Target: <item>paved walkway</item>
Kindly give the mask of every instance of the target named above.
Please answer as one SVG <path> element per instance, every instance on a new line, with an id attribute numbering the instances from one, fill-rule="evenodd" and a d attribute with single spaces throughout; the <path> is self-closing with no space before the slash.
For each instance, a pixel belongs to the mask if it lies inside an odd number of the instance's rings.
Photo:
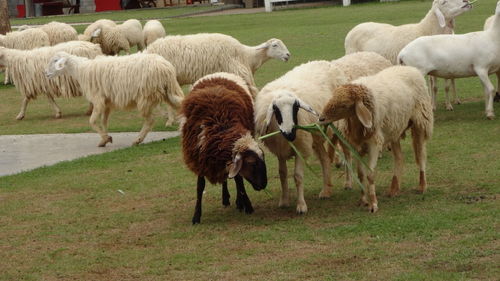
<path id="1" fill-rule="evenodd" d="M 31 170 L 39 167 L 52 165 L 62 161 L 72 160 L 90 155 L 98 154 L 128 147 L 129 148 L 139 133 L 135 132 L 133 133 L 109 133 L 113 138 L 113 143 L 109 144 L 103 148 L 97 147 L 100 137 L 95 133 L 65 134 L 18 135 L 10 135 L 0 136 L 0 176 L 9 175 Z M 145 139 L 144 143 L 155 141 L 178 136 L 180 132 L 150 132 Z"/>

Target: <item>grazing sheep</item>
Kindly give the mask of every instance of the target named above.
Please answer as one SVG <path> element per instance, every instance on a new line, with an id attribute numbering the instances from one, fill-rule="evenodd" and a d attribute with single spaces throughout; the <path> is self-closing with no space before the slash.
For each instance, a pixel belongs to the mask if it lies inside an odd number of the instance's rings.
<path id="1" fill-rule="evenodd" d="M 79 40 L 86 41 L 91 41 L 91 37 L 95 30 L 101 26 L 111 26 L 113 27 L 117 25 L 114 21 L 106 19 L 101 19 L 99 20 L 98 20 L 86 27 L 83 34 L 79 35 Z M 96 42 L 94 43 L 98 43 L 100 42 Z"/>
<path id="2" fill-rule="evenodd" d="M 267 61 L 272 58 L 286 61 L 290 58 L 290 54 L 287 48 L 281 40 L 277 39 L 271 39 L 257 46 L 246 46 L 231 36 L 215 33 L 200 33 L 202 34 L 168 36 L 157 40 L 146 48 L 146 52 L 159 54 L 169 61 L 176 67 L 177 73 L 177 78 L 180 85 L 192 84 L 198 79 L 206 75 L 217 72 L 224 72 L 233 73 L 243 78 L 250 87 L 250 90 L 253 96 L 257 95 L 258 90 L 255 84 L 253 75 L 258 68 Z M 175 118 L 174 112 L 169 111 L 167 125 L 172 124 Z"/>
<path id="3" fill-rule="evenodd" d="M 128 55 L 130 52 L 130 48 L 136 45 L 139 50 L 144 50 L 144 41 L 141 24 L 138 20 L 130 19 L 119 25 L 114 26 L 105 22 L 105 24 L 98 25 L 91 35 L 91 41 L 101 44 L 104 54 L 114 55 L 118 54 L 123 49 Z"/>
<path id="4" fill-rule="evenodd" d="M 39 28 L 46 32 L 49 38 L 50 44 L 52 46 L 60 43 L 74 40 L 78 40 L 78 36 L 77 32 L 71 25 L 64 23 L 54 21 L 47 24 L 40 26 Z"/>
<path id="5" fill-rule="evenodd" d="M 346 54 L 361 51 L 372 51 L 377 53 L 390 60 L 392 64 L 397 64 L 397 56 L 402 48 L 415 39 L 421 36 L 447 33 L 446 32 L 447 25 L 452 28 L 453 19 L 459 15 L 471 9 L 472 7 L 467 0 L 434 0 L 431 8 L 424 18 L 418 24 L 407 24 L 399 26 L 395 26 L 388 24 L 369 22 L 359 24 L 349 31 L 345 39 L 345 46 Z"/>
<path id="6" fill-rule="evenodd" d="M 416 67 L 424 74 L 429 74 L 437 77 L 448 78 L 457 78 L 478 76 L 482 83 L 484 89 L 485 103 L 485 112 L 488 119 L 494 119 L 493 99 L 495 90 L 489 78 L 489 74 L 496 73 L 498 78 L 500 75 L 500 47 L 498 43 L 500 40 L 500 2 L 498 2 L 492 27 L 486 30 L 457 35 L 443 35 L 427 36 L 421 37 L 409 43 L 406 47 L 402 49 L 398 56 L 398 63 Z"/>
<path id="7" fill-rule="evenodd" d="M 0 35 L 0 46 L 12 49 L 29 50 L 40 47 L 49 46 L 50 44 L 48 35 L 45 32 L 38 28 L 31 28 L 26 30 L 11 32 L 4 35 Z M 5 75 L 4 84 L 9 84 L 9 79 L 8 72 L 9 71 L 5 70 Z"/>
<path id="8" fill-rule="evenodd" d="M 189 169 L 198 176 L 197 187 L 197 199 L 195 211 L 192 221 L 193 224 L 200 223 L 201 213 L 201 204 L 206 178 L 213 184 L 219 183 L 223 184 L 223 202 L 225 206 L 229 205 L 229 194 L 227 190 L 227 178 L 234 178 L 237 190 L 236 208 L 249 214 L 253 212 L 253 208 L 245 190 L 243 178 L 249 181 L 255 190 L 263 190 L 267 184 L 266 166 L 263 153 L 252 136 L 254 132 L 253 101 L 248 87 L 243 79 L 231 73 L 216 73 L 204 77 L 196 82 L 191 92 L 182 103 L 181 114 L 183 121 L 181 125 L 182 137 L 182 145 L 184 160 Z"/>
<path id="9" fill-rule="evenodd" d="M 395 163 L 393 176 L 389 194 L 394 196 L 399 192 L 400 187 L 403 159 L 401 151 L 400 140 L 405 134 L 406 130 L 411 129 L 414 153 L 420 172 L 419 191 L 424 192 L 427 186 L 425 170 L 426 166 L 426 141 L 431 137 L 433 128 L 433 114 L 432 105 L 424 77 L 416 68 L 404 66 L 394 66 L 381 71 L 373 76 L 363 77 L 341 86 L 334 90 L 332 97 L 324 109 L 319 119 L 320 123 L 326 123 L 344 120 L 344 134 L 347 139 L 361 154 L 368 153 L 368 165 L 371 171 L 367 171 L 358 161 L 358 176 L 362 182 L 368 177 L 368 192 L 364 191 L 361 199 L 363 203 L 368 204 L 369 212 L 377 212 L 378 206 L 375 189 L 375 170 L 380 150 L 387 144 L 391 145 Z"/>
<path id="10" fill-rule="evenodd" d="M 66 75 L 53 79 L 47 79 L 43 73 L 51 57 L 56 53 L 60 51 L 65 51 L 77 55 L 92 58 L 102 54 L 98 45 L 89 42 L 75 41 L 70 41 L 53 46 L 40 48 L 31 50 L 17 50 L 0 47 L 0 65 L 7 66 L 9 76 L 23 97 L 23 100 L 20 112 L 15 119 L 22 120 L 25 116 L 26 108 L 29 101 L 36 98 L 38 95 L 45 94 L 56 112 L 55 118 L 61 118 L 61 111 L 53 99 L 56 97 L 72 97 L 81 96 L 81 92 L 78 83 L 73 79 Z"/>
<path id="11" fill-rule="evenodd" d="M 143 30 L 144 44 L 145 46 L 149 46 L 152 43 L 159 38 L 165 37 L 166 36 L 166 32 L 163 26 L 160 21 L 156 20 L 149 20 L 144 26 Z"/>
<path id="12" fill-rule="evenodd" d="M 289 202 L 286 160 L 295 157 L 295 168 L 294 177 L 297 190 L 297 205 L 296 212 L 301 213 L 307 213 L 307 207 L 303 193 L 303 162 L 301 158 L 297 157 L 287 141 L 293 141 L 299 152 L 307 159 L 314 152 L 319 159 L 322 167 L 323 179 L 323 188 L 320 194 L 320 198 L 326 198 L 331 196 L 332 190 L 330 171 L 330 161 L 324 146 L 325 140 L 319 135 L 295 129 L 294 125 L 303 125 L 317 122 L 317 112 L 321 112 L 336 87 L 359 77 L 373 74 L 392 65 L 388 60 L 377 54 L 370 52 L 358 52 L 333 61 L 313 61 L 296 67 L 281 77 L 267 84 L 259 93 L 256 98 L 256 131 L 263 135 L 279 129 L 284 137 L 275 136 L 264 139 L 265 144 L 273 154 L 277 156 L 279 164 L 279 172 L 282 191 L 279 206 L 281 207 L 288 206 Z M 311 113 L 305 113 L 299 110 L 301 108 Z"/>
<path id="13" fill-rule="evenodd" d="M 116 57 L 110 57 L 102 56 L 95 59 L 90 59 L 76 56 L 63 52 L 58 52 L 51 60 L 46 72 L 47 76 L 51 78 L 67 74 L 78 82 L 85 96 L 94 106 L 90 121 L 91 127 L 100 134 L 101 140 L 98 146 L 103 148 L 108 142 L 112 142 L 112 138 L 107 133 L 108 119 L 111 109 L 128 109 L 137 108 L 145 120 L 138 137 L 132 144 L 136 145 L 142 142 L 154 123 L 152 116 L 153 109 L 163 101 L 168 103 L 175 108 L 179 107 L 183 97 L 182 91 L 175 78 L 175 70 L 171 64 L 158 55 L 137 53 L 133 55 Z"/>

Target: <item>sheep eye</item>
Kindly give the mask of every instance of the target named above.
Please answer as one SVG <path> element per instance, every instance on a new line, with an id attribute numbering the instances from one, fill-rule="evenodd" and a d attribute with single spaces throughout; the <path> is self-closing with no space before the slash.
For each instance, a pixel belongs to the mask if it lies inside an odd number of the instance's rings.
<path id="1" fill-rule="evenodd" d="M 272 47 L 275 48 L 279 46 L 277 44 L 273 44 Z"/>

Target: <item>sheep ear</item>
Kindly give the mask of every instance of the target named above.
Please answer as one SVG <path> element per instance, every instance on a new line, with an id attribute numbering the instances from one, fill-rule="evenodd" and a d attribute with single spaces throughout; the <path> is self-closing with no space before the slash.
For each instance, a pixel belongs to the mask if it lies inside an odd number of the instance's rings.
<path id="1" fill-rule="evenodd" d="M 56 70 L 62 70 L 64 67 L 66 62 L 66 58 L 62 58 L 58 59 L 55 63 L 54 66 Z"/>
<path id="2" fill-rule="evenodd" d="M 256 47 L 256 50 L 259 50 L 268 48 L 270 46 L 270 42 L 268 41 L 266 42 L 261 44 Z"/>
<path id="3" fill-rule="evenodd" d="M 442 13 L 439 8 L 436 7 L 434 10 L 434 12 L 438 20 L 438 22 L 441 28 L 444 28 L 446 25 L 445 18 L 443 14 Z"/>
<path id="4" fill-rule="evenodd" d="M 268 108 L 265 120 L 264 121 L 264 125 L 260 133 L 262 135 L 266 132 L 267 128 L 269 125 L 274 112 L 273 107 L 273 103 L 271 103 Z"/>
<path id="5" fill-rule="evenodd" d="M 368 109 L 363 103 L 362 101 L 359 101 L 355 103 L 355 111 L 358 118 L 363 125 L 364 127 L 369 129 L 372 128 L 373 124 L 373 118 L 371 113 Z"/>
<path id="6" fill-rule="evenodd" d="M 92 31 L 91 38 L 95 38 L 100 36 L 98 35 L 100 35 L 102 30 L 100 29 L 102 28 L 100 28 L 96 29 L 93 33 Z"/>
<path id="7" fill-rule="evenodd" d="M 233 178 L 238 174 L 241 169 L 243 161 L 240 153 L 237 153 L 229 167 L 229 171 L 228 178 Z"/>
<path id="8" fill-rule="evenodd" d="M 309 105 L 300 99 L 298 98 L 296 98 L 296 102 L 298 103 L 299 107 L 309 112 L 314 115 L 319 116 L 319 114 Z"/>

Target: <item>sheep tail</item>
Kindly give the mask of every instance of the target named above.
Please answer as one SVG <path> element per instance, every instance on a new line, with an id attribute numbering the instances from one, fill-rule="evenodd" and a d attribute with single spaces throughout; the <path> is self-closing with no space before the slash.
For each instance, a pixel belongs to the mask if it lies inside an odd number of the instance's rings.
<path id="1" fill-rule="evenodd" d="M 164 102 L 168 103 L 171 106 L 175 109 L 179 109 L 184 98 L 184 94 L 174 75 L 174 77 L 170 79 L 168 79 L 169 81 L 167 86 L 165 90 L 167 94 L 164 97 Z"/>
<path id="2" fill-rule="evenodd" d="M 416 117 L 413 121 L 415 126 L 424 133 L 424 136 L 426 140 L 430 139 L 432 135 L 433 129 L 434 118 L 433 117 L 433 110 L 430 100 L 420 101 L 417 104 L 416 112 L 417 112 Z"/>

